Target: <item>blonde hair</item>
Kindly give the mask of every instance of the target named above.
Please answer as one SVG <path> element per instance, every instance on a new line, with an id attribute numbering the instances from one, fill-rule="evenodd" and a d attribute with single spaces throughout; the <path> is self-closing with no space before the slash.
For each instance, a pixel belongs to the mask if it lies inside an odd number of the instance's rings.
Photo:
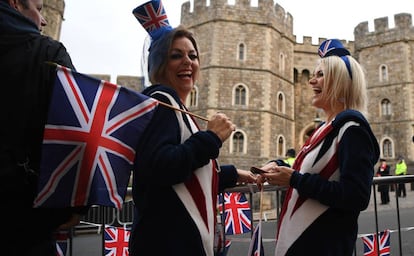
<path id="1" fill-rule="evenodd" d="M 349 74 L 346 66 L 344 60 L 337 56 L 331 56 L 320 59 L 320 63 L 324 66 L 324 81 L 326 88 L 323 92 L 324 96 L 329 99 L 332 109 L 339 102 L 343 104 L 345 109 L 352 109 L 357 110 L 365 115 L 367 112 L 367 94 L 365 74 L 361 66 L 353 57 L 348 55 L 342 58 L 348 58 L 352 75 L 352 80 Z"/>

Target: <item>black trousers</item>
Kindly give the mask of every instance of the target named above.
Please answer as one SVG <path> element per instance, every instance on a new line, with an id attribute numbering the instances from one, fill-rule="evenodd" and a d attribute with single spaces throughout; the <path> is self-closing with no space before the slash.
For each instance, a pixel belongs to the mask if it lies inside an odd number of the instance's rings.
<path id="1" fill-rule="evenodd" d="M 401 196 L 405 197 L 406 195 L 406 190 L 405 183 L 399 183 L 398 186 L 397 195 L 400 197 Z"/>
<path id="2" fill-rule="evenodd" d="M 387 184 L 381 184 L 380 186 L 379 184 L 378 191 L 380 192 L 381 200 L 381 204 L 386 204 L 390 202 L 389 193 L 389 185 Z"/>

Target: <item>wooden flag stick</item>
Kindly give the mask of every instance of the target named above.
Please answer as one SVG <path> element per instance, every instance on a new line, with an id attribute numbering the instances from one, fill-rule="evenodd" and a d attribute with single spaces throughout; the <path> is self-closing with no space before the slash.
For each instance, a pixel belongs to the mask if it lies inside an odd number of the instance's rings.
<path id="1" fill-rule="evenodd" d="M 209 119 L 207 119 L 207 118 L 196 114 L 179 108 L 177 108 L 169 104 L 159 101 L 158 102 L 159 104 L 166 107 L 182 112 L 188 114 L 192 116 L 200 119 L 205 121 L 209 121 Z"/>

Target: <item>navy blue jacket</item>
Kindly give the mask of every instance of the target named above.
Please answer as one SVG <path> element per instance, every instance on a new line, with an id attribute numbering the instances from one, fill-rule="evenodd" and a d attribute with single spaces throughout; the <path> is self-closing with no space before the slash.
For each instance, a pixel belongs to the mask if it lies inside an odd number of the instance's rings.
<path id="1" fill-rule="evenodd" d="M 172 187 L 174 185 L 186 181 L 196 169 L 207 164 L 210 160 L 218 157 L 220 148 L 222 144 L 221 140 L 212 131 L 198 131 L 191 136 L 181 144 L 181 132 L 175 110 L 159 105 L 150 123 L 146 128 L 136 152 L 137 159 L 133 173 L 133 197 L 136 209 L 132 233 L 130 239 L 130 255 L 179 255 L 198 256 L 205 255 L 202 247 L 201 238 L 193 221 Z M 220 190 L 236 185 L 237 177 L 236 168 L 232 165 L 223 165 L 219 174 Z M 161 85 L 153 85 L 144 90 L 143 94 L 150 95 L 155 91 L 165 92 L 172 96 L 176 102 L 180 101 L 175 91 L 169 87 Z M 156 93 L 153 97 L 170 105 L 169 98 Z"/>
<path id="2" fill-rule="evenodd" d="M 360 126 L 351 126 L 346 130 L 337 146 L 338 162 L 340 173 L 339 181 L 329 181 L 316 174 L 294 172 L 290 182 L 291 187 L 297 190 L 300 196 L 314 199 L 329 207 L 326 211 L 315 220 L 297 239 L 289 249 L 286 255 L 295 256 L 299 255 L 342 256 L 351 256 L 356 242 L 358 230 L 358 219 L 360 212 L 366 209 L 370 200 L 371 188 L 374 172 L 374 166 L 377 162 L 379 157 L 379 147 L 376 139 L 367 121 L 359 112 L 352 110 L 346 110 L 337 115 L 332 124 L 334 129 L 325 138 L 316 158 L 315 163 L 325 154 L 327 149 L 334 143 L 340 129 L 347 121 L 356 121 Z"/>

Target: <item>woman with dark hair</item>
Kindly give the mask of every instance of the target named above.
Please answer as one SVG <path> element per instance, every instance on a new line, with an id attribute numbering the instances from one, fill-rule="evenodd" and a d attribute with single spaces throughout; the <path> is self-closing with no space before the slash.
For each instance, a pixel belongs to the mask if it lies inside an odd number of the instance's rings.
<path id="1" fill-rule="evenodd" d="M 216 204 L 218 191 L 231 186 L 235 186 L 237 182 L 255 182 L 257 177 L 248 171 L 238 169 L 232 165 L 219 165 L 217 159 L 221 145 L 235 130 L 235 126 L 225 114 L 217 113 L 207 122 L 207 130 L 200 130 L 196 121 L 191 115 L 159 105 L 144 133 L 141 142 L 136 151 L 137 157 L 133 174 L 133 197 L 135 208 L 135 214 L 129 244 L 129 255 L 172 255 L 191 256 L 214 255 L 214 248 L 219 251 L 220 243 L 215 243 Z M 142 93 L 165 103 L 172 105 L 177 109 L 186 110 L 185 102 L 199 76 L 200 68 L 199 52 L 196 41 L 191 32 L 182 27 L 170 28 L 160 1 L 150 1 L 136 8 L 133 13 L 152 37 L 148 58 L 148 73 L 152 85 L 146 88 Z M 150 22 L 145 10 L 156 10 L 159 15 L 154 21 Z"/>

